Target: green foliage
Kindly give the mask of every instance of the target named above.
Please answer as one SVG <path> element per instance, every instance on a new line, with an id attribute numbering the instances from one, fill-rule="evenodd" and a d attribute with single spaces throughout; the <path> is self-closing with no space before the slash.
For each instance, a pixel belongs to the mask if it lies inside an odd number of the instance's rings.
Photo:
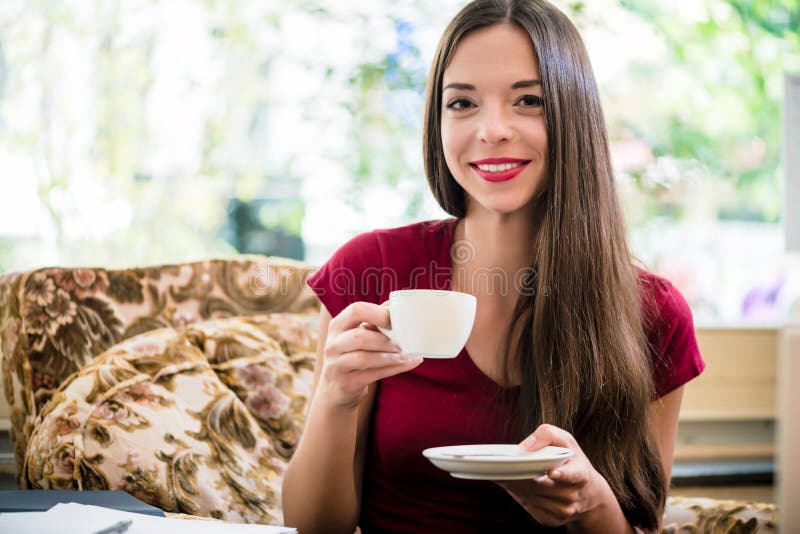
<path id="1" fill-rule="evenodd" d="M 667 4 L 653 0 L 621 0 L 621 4 L 630 11 L 639 15 L 642 23 L 650 25 L 663 40 L 668 55 L 663 65 L 631 71 L 641 83 L 648 83 L 659 89 L 652 96 L 656 100 L 654 113 L 644 113 L 639 120 L 627 120 L 624 126 L 650 142 L 656 157 L 665 155 L 697 161 L 713 176 L 732 181 L 741 193 L 732 205 L 720 207 L 720 216 L 734 217 L 738 209 L 744 219 L 778 220 L 782 205 L 781 189 L 782 93 L 784 71 L 800 71 L 800 6 L 796 0 L 707 0 L 701 3 L 692 3 L 691 18 L 678 8 L 679 4 Z"/>
<path id="2" fill-rule="evenodd" d="M 772 35 L 781 38 L 797 37 L 800 33 L 800 3 L 796 0 L 727 0 L 728 4 L 739 14 L 741 20 L 749 26 L 755 26 Z"/>

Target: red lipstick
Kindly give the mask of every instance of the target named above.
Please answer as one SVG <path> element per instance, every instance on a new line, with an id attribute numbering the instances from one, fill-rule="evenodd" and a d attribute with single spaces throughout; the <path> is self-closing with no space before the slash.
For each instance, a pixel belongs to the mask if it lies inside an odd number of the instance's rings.
<path id="1" fill-rule="evenodd" d="M 527 165 L 531 161 L 517 158 L 485 158 L 487 159 L 478 160 L 468 163 L 478 175 L 485 180 L 491 182 L 502 182 L 510 180 L 517 176 Z M 485 166 L 495 167 L 487 170 Z M 483 170 L 478 167 L 484 165 Z M 500 169 L 512 165 L 510 168 Z"/>

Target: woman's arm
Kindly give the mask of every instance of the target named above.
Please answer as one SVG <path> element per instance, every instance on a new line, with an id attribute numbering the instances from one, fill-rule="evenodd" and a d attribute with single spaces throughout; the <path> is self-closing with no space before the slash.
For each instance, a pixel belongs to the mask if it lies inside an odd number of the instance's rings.
<path id="1" fill-rule="evenodd" d="M 295 527 L 304 532 L 318 532 L 324 528 L 333 532 L 354 532 L 359 512 L 361 475 L 364 462 L 364 446 L 357 447 L 360 438 L 364 441 L 374 392 L 370 391 L 359 407 L 354 410 L 338 410 L 326 404 L 316 393 L 323 365 L 325 344 L 331 317 L 323 305 L 320 316 L 320 331 L 314 380 L 304 432 L 283 478 L 282 497 L 285 524 Z M 352 456 L 345 451 L 353 451 Z"/>
<path id="2" fill-rule="evenodd" d="M 684 388 L 682 386 L 651 403 L 650 411 L 653 431 L 664 469 L 667 491 L 669 489 L 676 437 L 677 433 L 680 407 Z"/>
<path id="3" fill-rule="evenodd" d="M 669 493 L 674 452 L 679 419 L 679 415 L 684 387 L 682 386 L 651 403 L 650 414 L 654 435 L 664 471 L 667 494 Z M 663 518 L 663 509 L 659 515 Z"/>
<path id="4" fill-rule="evenodd" d="M 359 515 L 367 433 L 377 379 L 412 369 L 422 361 L 403 359 L 382 333 L 361 324 L 366 323 L 389 327 L 388 312 L 379 306 L 365 303 L 354 303 L 333 319 L 323 306 L 321 313 L 319 340 L 313 390 L 304 432 L 283 479 L 282 499 L 285 523 L 305 533 L 336 532 L 351 534 L 355 530 Z"/>
<path id="5" fill-rule="evenodd" d="M 650 408 L 651 424 L 665 475 L 666 490 L 669 492 L 672 467 L 679 415 L 683 392 L 683 385 L 673 391 L 651 403 Z M 619 505 L 609 487 L 605 498 L 606 502 L 605 508 L 609 512 L 597 514 L 596 520 L 588 523 L 597 527 L 597 530 L 584 528 L 567 529 L 574 532 L 589 531 L 603 531 L 610 521 L 622 519 L 625 523 L 625 527 L 630 531 L 630 527 L 625 520 Z M 663 510 L 660 510 L 659 516 L 663 518 Z M 661 524 L 656 532 L 661 530 Z"/>

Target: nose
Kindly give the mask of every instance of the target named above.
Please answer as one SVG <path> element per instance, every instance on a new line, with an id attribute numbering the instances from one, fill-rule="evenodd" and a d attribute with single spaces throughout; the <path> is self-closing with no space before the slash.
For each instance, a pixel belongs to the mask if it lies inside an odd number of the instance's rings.
<path id="1" fill-rule="evenodd" d="M 484 107 L 484 111 L 482 115 L 480 125 L 478 131 L 478 137 L 480 141 L 489 144 L 495 144 L 510 140 L 513 135 L 513 129 L 511 123 L 511 119 L 503 106 L 495 105 L 489 105 Z"/>

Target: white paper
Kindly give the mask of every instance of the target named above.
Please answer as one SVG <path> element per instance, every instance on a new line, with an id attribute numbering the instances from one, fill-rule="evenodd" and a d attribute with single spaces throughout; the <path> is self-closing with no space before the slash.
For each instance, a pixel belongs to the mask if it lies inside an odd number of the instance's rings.
<path id="1" fill-rule="evenodd" d="M 288 527 L 227 523 L 214 520 L 179 519 L 152 516 L 75 503 L 61 503 L 44 512 L 0 513 L 0 534 L 91 534 L 125 520 L 133 520 L 124 534 L 148 534 L 152 533 L 187 534 L 215 534 L 223 532 L 234 534 L 295 534 L 296 530 Z"/>

